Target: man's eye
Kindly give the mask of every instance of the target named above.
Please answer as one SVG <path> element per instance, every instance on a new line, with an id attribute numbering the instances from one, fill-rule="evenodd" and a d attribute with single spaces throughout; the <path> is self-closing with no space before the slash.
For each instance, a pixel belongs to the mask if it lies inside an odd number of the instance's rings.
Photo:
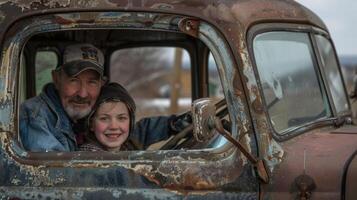
<path id="1" fill-rule="evenodd" d="M 99 83 L 99 81 L 97 80 L 91 80 L 90 79 L 89 84 L 94 85 L 98 85 Z"/>
<path id="2" fill-rule="evenodd" d="M 68 81 L 70 82 L 74 83 L 72 82 L 77 82 L 78 80 L 79 79 L 72 78 Z"/>

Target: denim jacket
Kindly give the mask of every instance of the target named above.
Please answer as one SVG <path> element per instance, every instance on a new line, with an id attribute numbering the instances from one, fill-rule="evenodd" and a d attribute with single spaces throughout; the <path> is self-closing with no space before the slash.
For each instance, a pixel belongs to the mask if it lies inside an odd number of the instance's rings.
<path id="1" fill-rule="evenodd" d="M 160 116 L 144 118 L 136 122 L 133 132 L 129 134 L 129 139 L 133 141 L 134 142 L 139 143 L 141 149 L 147 149 L 150 145 L 160 141 L 168 139 L 171 135 L 176 133 L 172 129 L 171 131 L 170 125 L 171 121 L 175 118 L 175 114 L 170 116 Z"/>
<path id="2" fill-rule="evenodd" d="M 75 135 L 72 128 L 72 123 L 62 106 L 58 93 L 53 83 L 50 83 L 45 86 L 41 94 L 26 101 L 21 105 L 20 112 L 20 136 L 23 145 L 26 150 L 38 152 L 39 151 L 72 151 L 76 150 L 76 142 Z"/>

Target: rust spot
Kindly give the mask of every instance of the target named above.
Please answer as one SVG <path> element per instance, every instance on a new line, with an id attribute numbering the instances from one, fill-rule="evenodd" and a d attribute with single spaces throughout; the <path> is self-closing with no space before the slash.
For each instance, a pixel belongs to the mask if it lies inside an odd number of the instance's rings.
<path id="1" fill-rule="evenodd" d="M 204 189 L 202 188 L 207 189 L 214 188 L 215 186 L 215 185 L 208 177 L 212 176 L 212 174 L 207 174 L 207 172 L 210 173 L 209 170 L 203 170 L 199 169 L 195 168 L 197 169 L 187 169 L 186 172 L 185 176 L 183 178 L 183 184 L 187 187 L 191 188 Z"/>
<path id="2" fill-rule="evenodd" d="M 184 18 L 179 23 L 179 29 L 183 32 L 187 34 L 197 38 L 198 37 L 198 33 L 199 21 L 194 19 Z"/>
<path id="3" fill-rule="evenodd" d="M 169 4 L 161 3 L 157 3 L 153 5 L 152 4 L 151 8 L 156 9 L 166 10 L 170 10 L 174 9 L 174 6 L 173 6 Z"/>
<path id="4" fill-rule="evenodd" d="M 70 24 L 74 22 L 73 20 L 68 19 L 61 17 L 57 15 L 55 18 L 55 22 L 59 23 L 60 24 Z"/>
<path id="5" fill-rule="evenodd" d="M 261 103 L 260 98 L 257 98 L 253 101 L 252 106 L 253 108 L 256 113 L 261 114 L 262 114 L 264 110 L 262 105 L 262 101 Z"/>
<path id="6" fill-rule="evenodd" d="M 215 19 L 222 21 L 230 22 L 234 21 L 234 16 L 230 7 L 228 7 L 228 5 L 222 4 L 214 5 L 209 5 L 203 10 L 203 14 L 207 17 Z"/>
<path id="7" fill-rule="evenodd" d="M 251 92 L 254 94 L 255 98 L 252 102 L 252 106 L 255 112 L 259 114 L 263 114 L 264 109 L 263 108 L 262 102 L 261 100 L 259 91 L 256 85 L 253 85 L 251 88 Z"/>
<path id="8" fill-rule="evenodd" d="M 234 91 L 234 95 L 238 97 L 243 96 L 241 95 L 245 95 L 244 94 L 241 90 L 237 89 Z"/>

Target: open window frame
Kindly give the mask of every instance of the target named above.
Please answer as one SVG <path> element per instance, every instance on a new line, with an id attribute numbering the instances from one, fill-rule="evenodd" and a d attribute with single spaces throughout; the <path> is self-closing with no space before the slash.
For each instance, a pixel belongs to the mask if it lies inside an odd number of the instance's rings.
<path id="1" fill-rule="evenodd" d="M 19 103 L 18 98 L 20 85 L 20 81 L 24 76 L 23 71 L 19 69 L 21 53 L 28 39 L 34 35 L 45 32 L 92 29 L 148 30 L 170 32 L 181 32 L 178 25 L 185 17 L 181 16 L 152 13 L 109 12 L 91 12 L 89 13 L 72 13 L 37 16 L 16 22 L 16 26 L 12 26 L 8 32 L 3 48 L 2 65 L 8 72 L 8 82 L 5 87 L 16 103 L 9 128 L 6 137 L 6 142 L 3 146 L 16 161 L 27 166 L 42 166 L 44 170 L 51 170 L 62 168 L 69 174 L 82 171 L 86 177 L 94 177 L 93 170 L 100 168 L 102 173 L 106 173 L 106 170 L 112 170 L 117 167 L 133 170 L 137 173 L 146 177 L 163 187 L 168 187 L 202 189 L 210 189 L 220 187 L 238 179 L 242 174 L 245 163 L 240 152 L 231 144 L 227 142 L 222 147 L 211 149 L 189 150 L 125 151 L 114 154 L 107 152 L 28 152 L 23 149 L 20 144 L 16 141 L 18 130 Z M 216 62 L 231 122 L 231 132 L 236 139 L 241 134 L 238 126 L 241 103 L 234 94 L 233 84 L 235 67 L 235 61 L 225 40 L 213 26 L 203 21 L 193 19 L 200 21 L 197 36 L 210 50 Z M 89 16 L 89 20 L 77 20 L 80 14 Z M 247 146 L 255 146 L 254 141 Z M 229 170 L 236 173 L 225 173 Z M 197 180 L 192 182 L 186 182 L 193 179 Z"/>

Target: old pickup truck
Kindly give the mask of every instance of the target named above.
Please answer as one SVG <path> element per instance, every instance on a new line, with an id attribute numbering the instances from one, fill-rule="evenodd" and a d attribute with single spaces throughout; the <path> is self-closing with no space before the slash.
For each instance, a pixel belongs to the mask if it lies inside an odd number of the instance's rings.
<path id="1" fill-rule="evenodd" d="M 357 199 L 357 128 L 352 117 L 350 103 L 331 36 L 323 21 L 311 11 L 292 0 L 87 0 L 1 0 L 0 5 L 0 47 L 1 51 L 0 78 L 0 199 L 275 199 Z M 177 134 L 163 143 L 146 149 L 116 153 L 104 152 L 30 152 L 25 150 L 19 138 L 19 108 L 22 102 L 38 94 L 45 83 L 51 81 L 50 72 L 62 62 L 63 50 L 67 45 L 80 42 L 93 44 L 105 53 L 105 75 L 112 81 L 122 83 L 133 96 L 138 106 L 138 118 L 157 115 L 177 114 L 187 125 Z"/>

